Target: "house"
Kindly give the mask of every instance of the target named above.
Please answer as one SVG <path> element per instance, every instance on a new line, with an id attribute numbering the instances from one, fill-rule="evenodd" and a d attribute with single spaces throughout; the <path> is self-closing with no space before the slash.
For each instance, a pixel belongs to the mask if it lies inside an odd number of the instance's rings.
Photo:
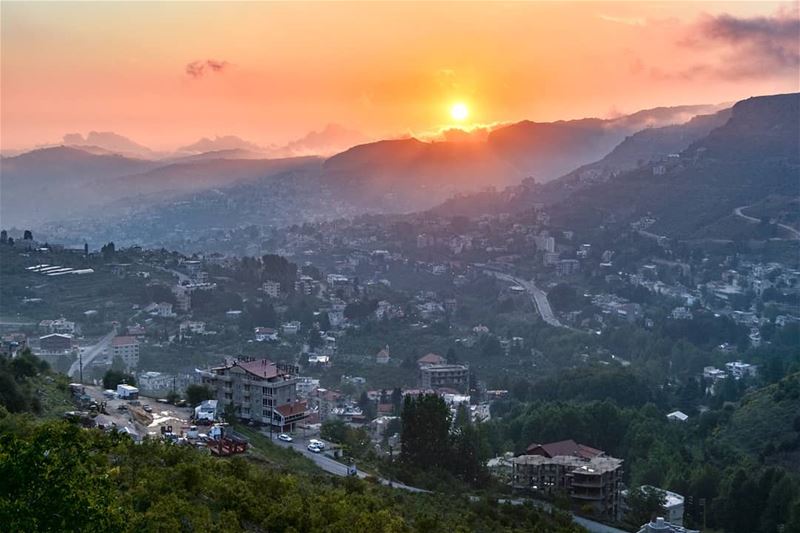
<path id="1" fill-rule="evenodd" d="M 0 355 L 15 357 L 17 353 L 24 351 L 28 346 L 27 336 L 23 333 L 17 332 L 4 334 L 0 339 Z"/>
<path id="2" fill-rule="evenodd" d="M 417 360 L 418 367 L 433 365 L 441 365 L 447 363 L 446 359 L 440 355 L 435 353 L 429 353 Z"/>
<path id="3" fill-rule="evenodd" d="M 271 342 L 278 341 L 278 334 L 276 330 L 272 328 L 262 327 L 254 327 L 255 340 L 259 342 Z"/>
<path id="4" fill-rule="evenodd" d="M 63 317 L 53 320 L 43 320 L 38 324 L 43 333 L 54 333 L 71 335 L 75 334 L 76 328 L 75 323 L 67 320 Z"/>
<path id="5" fill-rule="evenodd" d="M 666 415 L 666 418 L 671 421 L 685 422 L 690 417 L 681 411 L 677 410 Z"/>
<path id="6" fill-rule="evenodd" d="M 197 334 L 202 335 L 206 334 L 205 326 L 205 322 L 201 321 L 187 321 L 182 322 L 179 327 L 179 333 L 181 337 L 194 335 Z"/>
<path id="7" fill-rule="evenodd" d="M 117 336 L 112 339 L 108 352 L 112 360 L 118 357 L 122 360 L 127 370 L 135 369 L 138 365 L 139 359 L 139 342 L 137 338 L 132 336 Z"/>
<path id="8" fill-rule="evenodd" d="M 206 371 L 199 371 L 203 384 L 209 386 L 215 392 L 215 398 L 223 405 L 231 405 L 237 418 L 259 424 L 270 425 L 280 431 L 293 429 L 295 425 L 306 417 L 306 402 L 297 398 L 296 366 L 278 364 L 265 359 L 256 360 L 248 359 L 235 359 L 227 362 L 222 366 L 213 368 Z"/>
<path id="9" fill-rule="evenodd" d="M 517 490 L 522 490 L 550 496 L 565 494 L 570 498 L 573 508 L 607 520 L 620 520 L 622 512 L 621 498 L 622 476 L 622 460 L 608 456 L 602 451 L 577 443 L 573 439 L 546 444 L 531 444 L 526 453 L 513 459 L 512 487 Z"/>
<path id="10" fill-rule="evenodd" d="M 381 350 L 377 353 L 376 358 L 376 364 L 388 364 L 390 360 L 390 354 L 388 345 Z"/>
<path id="11" fill-rule="evenodd" d="M 757 372 L 757 366 L 739 361 L 725 363 L 725 366 L 729 373 L 737 380 L 747 376 L 752 377 L 756 376 Z"/>
<path id="12" fill-rule="evenodd" d="M 156 316 L 163 318 L 171 318 L 177 315 L 173 312 L 173 304 L 166 302 L 161 302 L 157 304 L 155 311 Z"/>
<path id="13" fill-rule="evenodd" d="M 300 330 L 302 324 L 298 321 L 293 321 L 282 324 L 281 328 L 282 328 L 283 335 L 296 335 Z"/>

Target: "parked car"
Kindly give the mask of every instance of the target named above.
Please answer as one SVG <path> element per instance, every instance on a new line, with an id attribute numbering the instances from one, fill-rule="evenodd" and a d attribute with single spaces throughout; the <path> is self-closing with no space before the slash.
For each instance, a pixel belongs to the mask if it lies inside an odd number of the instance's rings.
<path id="1" fill-rule="evenodd" d="M 320 453 L 324 450 L 318 446 L 312 443 L 307 446 L 308 450 L 314 453 Z"/>
<path id="2" fill-rule="evenodd" d="M 321 451 L 325 449 L 325 443 L 322 441 L 315 439 L 310 439 L 309 441 L 310 445 L 312 445 L 320 449 Z"/>
<path id="3" fill-rule="evenodd" d="M 294 440 L 293 439 L 290 435 L 283 433 L 282 433 L 278 435 L 278 439 L 285 442 L 291 442 Z"/>
<path id="4" fill-rule="evenodd" d="M 143 410 L 148 413 L 152 413 L 153 410 L 151 406 L 149 405 L 144 405 Z"/>

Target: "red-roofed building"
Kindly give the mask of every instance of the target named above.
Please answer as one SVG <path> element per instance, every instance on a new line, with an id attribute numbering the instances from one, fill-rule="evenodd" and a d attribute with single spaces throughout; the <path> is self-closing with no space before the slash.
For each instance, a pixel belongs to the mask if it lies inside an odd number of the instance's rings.
<path id="1" fill-rule="evenodd" d="M 605 452 L 575 442 L 574 440 L 570 439 L 546 444 L 533 444 L 529 445 L 526 451 L 526 455 L 540 455 L 549 458 L 560 456 L 572 456 L 587 460 L 597 456 L 605 455 Z"/>
<path id="2" fill-rule="evenodd" d="M 296 368 L 290 365 L 281 365 L 265 359 L 258 360 L 233 360 L 220 367 L 201 372 L 202 381 L 216 392 L 216 399 L 223 404 L 233 404 L 238 419 L 253 421 L 260 424 L 271 425 L 280 431 L 293 429 L 295 424 L 307 416 L 307 403 L 297 398 L 297 387 Z"/>
<path id="3" fill-rule="evenodd" d="M 138 366 L 139 358 L 139 342 L 135 336 L 117 336 L 112 339 L 109 352 L 112 359 L 120 358 L 128 371 L 134 369 Z"/>
<path id="4" fill-rule="evenodd" d="M 446 359 L 442 356 L 438 354 L 434 353 L 429 353 L 417 360 L 418 367 L 422 367 L 432 365 L 443 365 L 447 363 Z"/>

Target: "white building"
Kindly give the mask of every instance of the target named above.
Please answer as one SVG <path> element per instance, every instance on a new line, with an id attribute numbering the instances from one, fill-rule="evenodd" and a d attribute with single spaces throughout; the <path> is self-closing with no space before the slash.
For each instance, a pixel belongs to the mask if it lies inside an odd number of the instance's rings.
<path id="1" fill-rule="evenodd" d="M 276 330 L 272 328 L 262 327 L 254 327 L 255 340 L 259 342 L 267 342 L 278 341 L 278 334 Z"/>

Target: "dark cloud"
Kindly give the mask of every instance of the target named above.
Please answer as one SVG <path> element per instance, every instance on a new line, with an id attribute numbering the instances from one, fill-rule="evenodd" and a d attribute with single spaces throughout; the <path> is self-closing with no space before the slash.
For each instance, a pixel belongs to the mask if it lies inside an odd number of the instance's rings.
<path id="1" fill-rule="evenodd" d="M 736 79 L 789 74 L 797 75 L 800 64 L 800 9 L 780 9 L 775 15 L 746 18 L 739 18 L 726 14 L 715 16 L 706 15 L 692 27 L 690 33 L 680 44 L 687 47 L 698 49 L 718 48 L 722 51 L 720 63 L 715 64 L 697 64 L 676 74 L 653 73 L 655 77 L 669 77 L 691 79 L 701 77 L 712 77 Z"/>
<path id="2" fill-rule="evenodd" d="M 186 74 L 193 78 L 197 79 L 203 77 L 208 72 L 223 72 L 229 65 L 228 61 L 219 61 L 211 59 L 194 61 L 186 65 L 185 70 Z"/>

